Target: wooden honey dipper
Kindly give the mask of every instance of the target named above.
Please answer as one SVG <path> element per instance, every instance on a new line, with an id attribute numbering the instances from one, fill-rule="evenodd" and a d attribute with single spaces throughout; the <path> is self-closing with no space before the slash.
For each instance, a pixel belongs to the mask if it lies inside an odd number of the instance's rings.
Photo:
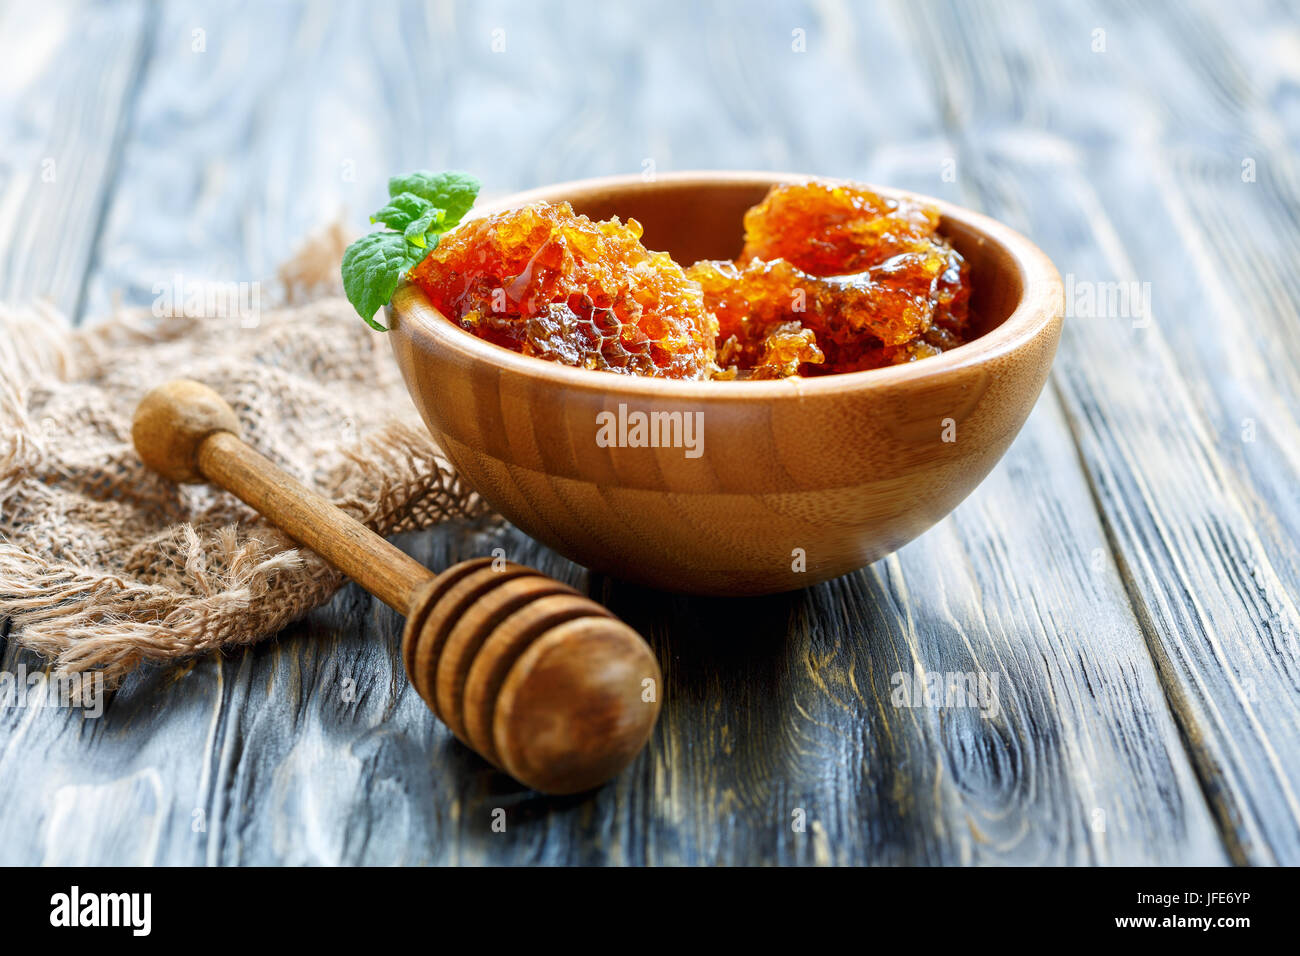
<path id="1" fill-rule="evenodd" d="M 403 657 L 409 680 L 433 712 L 470 748 L 524 784 L 547 794 L 575 793 L 595 787 L 619 773 L 646 744 L 658 716 L 661 671 L 642 637 L 596 602 L 530 568 L 485 557 L 459 563 L 437 575 L 288 475 L 240 439 L 236 414 L 214 390 L 194 381 L 176 380 L 149 391 L 136 410 L 132 428 L 133 443 L 145 464 L 173 482 L 210 482 L 230 492 L 405 617 Z"/>

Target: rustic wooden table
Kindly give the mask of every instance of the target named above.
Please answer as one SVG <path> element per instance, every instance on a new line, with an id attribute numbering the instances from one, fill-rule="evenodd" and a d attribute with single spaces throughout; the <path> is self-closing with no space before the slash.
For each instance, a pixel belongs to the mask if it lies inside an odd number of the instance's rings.
<path id="1" fill-rule="evenodd" d="M 695 168 L 767 168 L 860 178 L 945 197 L 1002 218 L 1038 241 L 1067 277 L 1072 305 L 1051 381 L 1014 447 L 976 493 L 926 536 L 864 571 L 803 592 L 757 600 L 701 600 L 655 593 L 590 575 L 515 532 L 457 526 L 399 542 L 434 567 L 497 547 L 589 591 L 649 637 L 668 680 L 663 719 L 647 754 L 616 783 L 590 796 L 555 800 L 522 791 L 451 740 L 406 685 L 398 657 L 399 618 L 353 586 L 274 642 L 131 678 L 98 721 L 53 708 L 0 709 L 0 861 L 26 863 L 1283 863 L 1300 864 L 1300 431 L 1294 411 L 1300 398 L 1300 14 L 1282 2 L 1039 5 L 1026 3 L 706 4 L 114 4 L 11 1 L 0 7 L 0 302 L 42 297 L 87 320 L 122 300 L 147 302 L 174 271 L 226 279 L 265 276 L 308 230 L 341 212 L 359 227 L 391 172 L 421 167 L 474 169 L 495 193 L 588 175 Z M 997 682 L 994 706 L 898 706 L 898 676 L 977 673 Z M 7 646 L 6 668 L 39 662 Z"/>

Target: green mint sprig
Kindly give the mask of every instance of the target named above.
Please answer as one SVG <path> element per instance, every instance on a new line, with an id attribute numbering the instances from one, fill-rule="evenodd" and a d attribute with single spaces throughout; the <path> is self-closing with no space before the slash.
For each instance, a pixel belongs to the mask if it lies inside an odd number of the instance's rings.
<path id="1" fill-rule="evenodd" d="M 437 245 L 442 235 L 457 225 L 473 205 L 481 186 L 480 180 L 466 173 L 451 171 L 436 174 L 429 171 L 417 171 L 404 176 L 393 177 L 388 184 L 390 201 L 371 217 L 371 223 L 381 223 L 387 228 L 368 233 L 350 245 L 344 253 L 341 270 L 345 294 L 361 317 L 375 330 L 388 331 L 373 316 L 388 302 L 405 272 L 420 263 Z"/>

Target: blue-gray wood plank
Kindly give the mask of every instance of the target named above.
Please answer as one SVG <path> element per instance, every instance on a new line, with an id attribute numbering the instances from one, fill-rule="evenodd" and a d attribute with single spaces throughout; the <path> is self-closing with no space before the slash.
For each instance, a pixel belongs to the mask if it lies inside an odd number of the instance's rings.
<path id="1" fill-rule="evenodd" d="M 494 194 L 586 175 L 692 168 L 771 168 L 859 178 L 943 196 L 982 209 L 1027 231 L 1083 289 L 1118 280 L 1151 283 L 1151 316 L 1069 317 L 1052 382 L 1004 462 L 954 514 L 909 547 L 857 574 L 796 594 L 740 602 L 665 596 L 590 575 L 509 528 L 449 526 L 399 542 L 434 568 L 497 547 L 593 593 L 652 640 L 668 678 L 663 720 L 646 755 L 617 782 L 592 795 L 555 801 L 522 791 L 451 740 L 405 684 L 398 653 L 399 618 L 354 587 L 271 643 L 131 677 L 99 720 L 34 706 L 0 711 L 0 862 L 176 863 L 1300 863 L 1300 505 L 1299 383 L 1300 21 L 1286 5 L 941 3 L 870 4 L 637 3 L 485 4 L 97 4 L 0 4 L 0 300 L 43 295 L 85 320 L 172 279 L 266 276 L 305 232 L 341 213 L 359 228 L 392 172 L 418 166 L 471 168 Z M 895 705 L 895 674 L 983 672 L 998 679 L 997 711 Z M 8 642 L 5 668 L 40 663 Z M 506 809 L 506 833 L 492 831 L 493 809 Z"/>

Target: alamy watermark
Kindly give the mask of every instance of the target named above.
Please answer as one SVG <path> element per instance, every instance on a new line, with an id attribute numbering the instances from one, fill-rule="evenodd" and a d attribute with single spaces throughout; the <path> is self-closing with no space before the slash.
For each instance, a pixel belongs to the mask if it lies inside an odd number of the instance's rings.
<path id="1" fill-rule="evenodd" d="M 56 893 L 51 898 L 50 925 L 57 928 L 128 928 L 134 936 L 139 937 L 151 935 L 152 893 L 129 892 L 84 892 L 74 884 L 67 893 Z"/>
<path id="2" fill-rule="evenodd" d="M 153 295 L 152 312 L 158 318 L 180 315 L 191 318 L 238 318 L 242 328 L 256 328 L 260 323 L 262 304 L 262 290 L 260 281 L 241 281 L 188 280 L 178 272 L 167 282 L 155 282 L 152 288 Z"/>
<path id="3" fill-rule="evenodd" d="M 1065 315 L 1069 318 L 1131 318 L 1133 328 L 1147 328 L 1151 322 L 1151 283 L 1132 281 L 1103 281 L 1081 280 L 1071 273 L 1065 276 Z"/>
<path id="4" fill-rule="evenodd" d="M 629 410 L 625 403 L 619 403 L 617 412 L 606 410 L 596 414 L 597 431 L 596 443 L 599 447 L 642 448 L 682 448 L 686 458 L 700 458 L 703 453 L 703 412 Z"/>
<path id="5" fill-rule="evenodd" d="M 995 719 L 1001 711 L 998 693 L 999 674 L 980 671 L 954 672 L 900 672 L 891 674 L 891 701 L 896 708 L 961 708 L 978 710 L 983 719 Z"/>
<path id="6" fill-rule="evenodd" d="M 80 708 L 86 718 L 97 718 L 103 715 L 104 708 L 105 681 L 101 672 L 79 672 L 48 675 L 43 671 L 34 671 L 29 674 L 25 665 L 21 664 L 14 671 L 0 670 L 0 709 L 12 707 L 37 707 Z"/>

